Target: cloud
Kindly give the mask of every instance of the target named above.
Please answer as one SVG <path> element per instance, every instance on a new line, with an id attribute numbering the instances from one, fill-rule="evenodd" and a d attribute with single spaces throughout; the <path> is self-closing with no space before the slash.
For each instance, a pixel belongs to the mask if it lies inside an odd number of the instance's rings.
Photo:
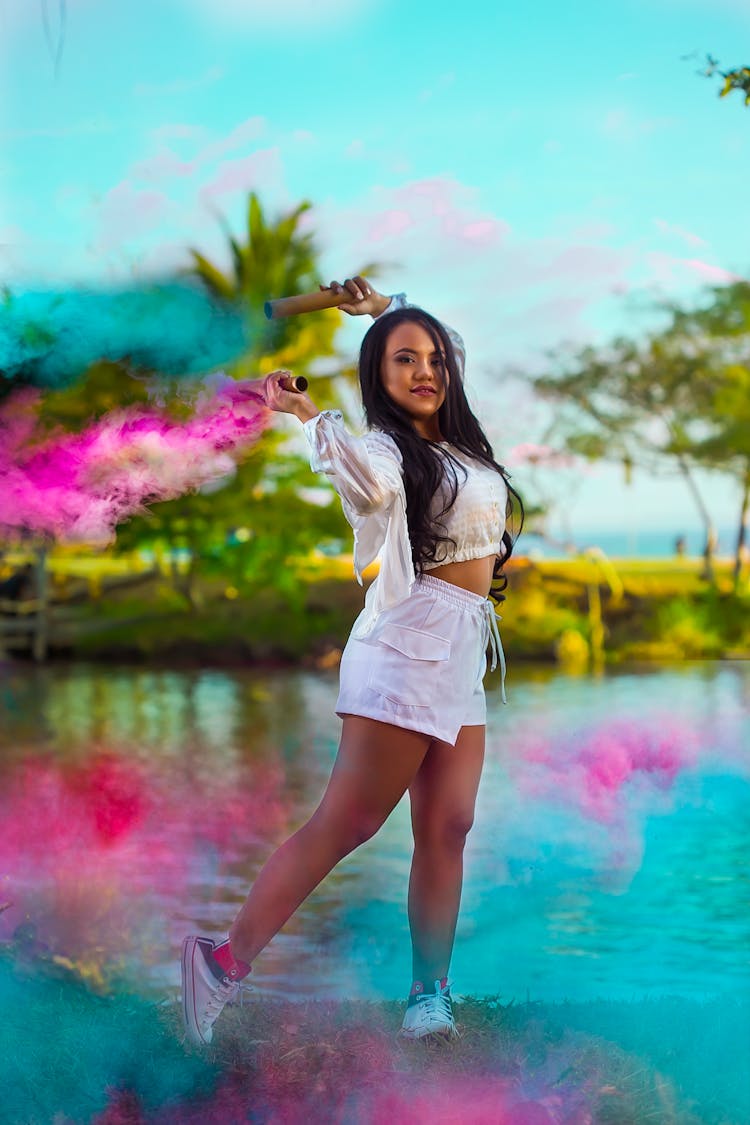
<path id="1" fill-rule="evenodd" d="M 279 149 L 275 147 L 257 151 L 246 157 L 231 161 L 224 161 L 215 176 L 201 188 L 199 194 L 202 202 L 209 203 L 231 194 L 253 191 L 266 192 L 273 196 L 279 188 L 283 179 L 283 172 Z"/>
<path id="2" fill-rule="evenodd" d="M 382 242 L 388 238 L 402 233 L 413 225 L 413 219 L 406 210 L 389 209 L 377 217 L 370 227 L 369 232 L 369 239 L 375 243 Z"/>
<path id="3" fill-rule="evenodd" d="M 510 230 L 507 223 L 489 214 L 478 213 L 473 202 L 474 191 L 447 177 L 434 177 L 412 181 L 393 190 L 394 201 L 413 216 L 415 225 L 427 222 L 436 228 L 440 236 L 455 247 L 466 246 L 475 247 L 479 229 L 484 247 L 498 244 Z"/>
<path id="4" fill-rule="evenodd" d="M 125 235 L 131 241 L 151 231 L 164 220 L 170 208 L 170 201 L 162 192 L 137 190 L 130 181 L 122 181 L 106 193 L 96 212 L 96 225 L 95 244 L 103 251 L 121 246 Z"/>
<path id="5" fill-rule="evenodd" d="M 13 246 L 0 250 L 0 277 L 12 276 L 18 269 L 32 281 L 34 276 L 110 280 L 185 267 L 189 246 L 201 242 L 208 212 L 230 210 L 251 190 L 259 190 L 276 199 L 279 206 L 288 203 L 279 148 L 256 148 L 267 127 L 266 119 L 257 115 L 244 119 L 223 135 L 212 135 L 209 130 L 191 123 L 173 122 L 147 133 L 148 153 L 129 167 L 121 180 L 105 193 L 96 195 L 77 183 L 63 184 L 56 190 L 55 203 L 59 214 L 82 229 L 74 254 L 62 243 L 41 242 L 34 236 L 17 230 Z M 210 255 L 220 255 L 225 245 L 217 243 L 204 249 Z M 227 153 L 240 152 L 238 159 L 226 160 Z M 308 136 L 297 138 L 296 143 L 309 143 Z"/>
<path id="6" fill-rule="evenodd" d="M 199 136 L 205 142 L 192 159 L 184 160 L 172 149 L 163 144 L 153 155 L 149 156 L 133 165 L 129 174 L 136 179 L 155 181 L 194 175 L 206 165 L 218 161 L 228 153 L 247 146 L 259 139 L 266 130 L 266 119 L 261 116 L 254 116 L 243 121 L 227 134 L 217 138 L 206 140 L 205 131 L 200 132 L 196 129 L 186 135 L 189 140 Z M 181 126 L 185 131 L 189 130 L 190 126 Z"/>
<path id="7" fill-rule="evenodd" d="M 502 216 L 481 205 L 477 190 L 447 175 L 409 181 L 393 188 L 374 187 L 355 208 L 316 207 L 311 220 L 331 259 L 322 263 L 325 276 L 356 270 L 373 258 L 383 265 L 375 284 L 386 292 L 405 289 L 410 299 L 434 311 L 464 334 L 474 377 L 484 364 L 527 361 L 530 351 L 551 346 L 563 335 L 587 341 L 596 333 L 588 318 L 602 301 L 611 300 L 614 288 L 628 284 L 635 252 L 581 239 L 570 233 L 562 237 L 520 235 Z"/>
<path id="8" fill-rule="evenodd" d="M 661 219 L 655 218 L 653 221 L 659 230 L 666 234 L 675 235 L 691 245 L 700 246 L 708 246 L 706 240 L 691 232 L 677 226 L 668 223 Z"/>
<path id="9" fill-rule="evenodd" d="M 748 278 L 711 263 L 695 258 L 681 258 L 658 252 L 651 252 L 646 256 L 657 281 L 668 284 L 678 283 L 684 281 L 686 273 L 700 276 L 708 283 L 718 285 L 750 280 Z"/>
<path id="10" fill-rule="evenodd" d="M 213 85 L 224 77 L 225 69 L 214 65 L 201 75 L 190 78 L 175 79 L 165 83 L 137 83 L 132 90 L 136 96 L 150 97 L 159 96 L 176 96 L 198 89 L 202 89 Z"/>
<path id="11" fill-rule="evenodd" d="M 620 228 L 600 221 L 581 224 L 576 215 L 554 234 L 529 235 L 512 229 L 503 216 L 480 204 L 479 192 L 447 175 L 411 180 L 391 188 L 375 187 L 353 208 L 316 208 L 312 221 L 331 257 L 322 272 L 334 276 L 374 259 L 383 265 L 374 283 L 386 291 L 406 290 L 412 300 L 435 310 L 464 334 L 475 374 L 482 365 L 508 364 L 525 366 L 562 341 L 575 346 L 608 338 L 623 320 L 623 294 L 657 283 L 676 286 L 706 282 L 718 284 L 739 280 L 737 274 L 700 256 L 679 257 L 658 252 L 636 240 L 628 243 Z M 701 241 L 687 230 L 673 228 L 687 242 Z M 673 229 L 659 220 L 667 233 Z"/>
<path id="12" fill-rule="evenodd" d="M 233 129 L 228 134 L 208 143 L 198 154 L 196 159 L 199 166 L 213 160 L 217 160 L 235 149 L 243 147 L 249 143 L 257 140 L 265 133 L 267 124 L 266 120 L 263 116 L 255 115 L 243 121 Z"/>
<path id="13" fill-rule="evenodd" d="M 130 171 L 132 176 L 136 179 L 151 181 L 156 181 L 192 175 L 197 169 L 197 161 L 183 161 L 171 149 L 163 147 L 157 153 L 133 165 Z"/>

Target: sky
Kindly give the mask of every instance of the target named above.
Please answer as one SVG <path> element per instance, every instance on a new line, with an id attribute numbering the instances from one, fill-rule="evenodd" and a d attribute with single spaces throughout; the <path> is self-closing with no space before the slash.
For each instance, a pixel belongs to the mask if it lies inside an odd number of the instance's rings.
<path id="1" fill-rule="evenodd" d="M 572 345 L 603 344 L 616 333 L 637 337 L 659 323 L 656 302 L 704 300 L 706 287 L 750 276 L 750 229 L 742 187 L 750 171 L 750 113 L 737 94 L 720 101 L 718 80 L 698 75 L 707 52 L 728 68 L 750 61 L 750 7 L 745 0 L 585 0 L 563 5 L 553 0 L 477 0 L 469 6 L 401 0 L 293 0 L 275 5 L 247 0 L 0 0 L 0 284 L 101 285 L 162 275 L 187 265 L 191 246 L 221 265 L 229 264 L 221 218 L 241 235 L 247 192 L 256 190 L 271 217 L 309 199 L 308 229 L 314 231 L 325 279 L 349 277 L 369 261 L 381 264 L 374 282 L 383 293 L 404 292 L 461 332 L 467 345 L 467 390 L 501 460 L 507 460 L 519 489 L 534 489 L 526 468 L 503 457 L 518 444 L 539 442 L 550 415 L 510 373 L 548 370 L 548 354 Z M 685 485 L 637 473 L 629 486 L 617 467 L 562 470 L 542 483 L 557 505 L 551 528 L 565 532 L 657 528 L 686 533 L 700 525 Z M 702 480 L 719 525 L 734 526 L 739 501 L 734 486 L 716 476 Z M 341 337 L 343 350 L 354 355 L 367 323 L 348 317 Z"/>

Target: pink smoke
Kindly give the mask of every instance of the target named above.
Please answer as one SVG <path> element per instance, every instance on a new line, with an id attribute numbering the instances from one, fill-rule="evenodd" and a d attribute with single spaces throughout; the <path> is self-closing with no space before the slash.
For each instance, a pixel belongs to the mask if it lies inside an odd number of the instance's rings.
<path id="1" fill-rule="evenodd" d="M 239 1066 L 221 1076 L 216 1087 L 204 1101 L 191 1099 L 192 1120 L 225 1123 L 246 1120 L 254 1109 L 261 1118 L 284 1125 L 305 1120 L 366 1122 L 370 1125 L 420 1125 L 427 1120 L 447 1125 L 586 1125 L 598 1120 L 622 1120 L 623 1091 L 607 1083 L 608 1069 L 600 1053 L 575 1032 L 566 1031 L 555 1044 L 545 1040 L 543 1058 L 528 1062 L 525 1053 L 543 1031 L 530 1023 L 526 1032 L 512 1033 L 493 1049 L 489 1041 L 472 1043 L 474 1055 L 482 1054 L 481 1066 L 456 1061 L 441 1051 L 414 1064 L 374 1013 L 368 1013 L 368 1021 L 344 1022 L 339 1033 L 328 1033 L 321 1042 L 308 1042 L 299 1034 L 301 1019 L 293 1016 L 287 1021 L 282 1009 L 275 1017 L 281 1022 L 281 1036 L 274 1025 L 252 1048 L 252 1066 Z M 113 1092 L 110 1110 L 96 1119 L 97 1125 L 118 1125 L 137 1109 L 125 1091 Z M 153 1110 L 148 1119 L 159 1125 L 178 1125 L 186 1120 L 184 1103 Z M 225 1049 L 247 1052 L 247 1032 L 236 1030 L 236 1039 L 224 1039 Z"/>
<path id="2" fill-rule="evenodd" d="M 0 412 L 0 526 L 6 533 L 23 530 L 49 535 L 62 540 L 112 541 L 117 523 L 146 510 L 146 504 L 172 499 L 232 472 L 239 456 L 254 443 L 273 418 L 262 397 L 262 380 L 239 383 L 221 375 L 214 394 L 200 402 L 192 419 L 180 423 L 153 408 L 133 407 L 110 412 L 79 433 L 39 438 L 36 414 L 39 398 L 36 390 L 18 393 Z"/>
<path id="3" fill-rule="evenodd" d="M 0 935 L 8 939 L 20 922 L 32 921 L 43 947 L 74 962 L 96 965 L 102 982 L 111 968 L 136 950 L 147 964 L 151 958 L 147 946 L 156 933 L 158 951 L 169 939 L 170 921 L 185 901 L 189 888 L 210 881 L 220 884 L 238 862 L 247 861 L 249 850 L 286 829 L 290 805 L 283 795 L 284 771 L 277 763 L 226 764 L 218 774 L 190 761 L 180 774 L 150 761 L 136 760 L 128 752 L 101 751 L 88 761 L 65 767 L 36 756 L 4 776 L 0 796 L 0 899 L 10 904 L 0 915 Z"/>
<path id="4" fill-rule="evenodd" d="M 571 467 L 575 466 L 577 459 L 574 455 L 562 452 L 546 444 L 539 444 L 526 442 L 515 445 L 507 453 L 505 459 L 508 464 L 515 465 L 522 464 L 543 465 L 549 467 Z"/>
<path id="5" fill-rule="evenodd" d="M 677 774 L 695 764 L 697 752 L 694 736 L 690 730 L 665 719 L 646 726 L 622 721 L 607 724 L 563 741 L 536 744 L 527 750 L 520 783 L 526 794 L 572 805 L 588 818 L 607 825 L 619 820 L 626 800 L 636 794 L 664 792 L 672 788 Z"/>

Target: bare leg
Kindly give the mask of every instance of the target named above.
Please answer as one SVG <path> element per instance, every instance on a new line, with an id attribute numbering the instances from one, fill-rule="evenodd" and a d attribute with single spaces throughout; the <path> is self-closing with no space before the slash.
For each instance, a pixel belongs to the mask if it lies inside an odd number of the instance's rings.
<path id="1" fill-rule="evenodd" d="M 360 716 L 346 716 L 337 758 L 327 787 L 320 804 L 309 820 L 271 856 L 259 873 L 230 931 L 231 948 L 234 955 L 249 964 L 266 945 L 338 861 L 374 834 L 382 825 L 409 786 L 421 764 L 430 743 L 430 737 Z"/>
<path id="2" fill-rule="evenodd" d="M 413 952 L 413 979 L 429 983 L 447 976 L 453 948 L 463 880 L 463 852 L 466 837 L 471 827 L 484 756 L 484 726 L 463 727 L 454 748 L 443 742 L 432 743 L 410 787 L 414 849 L 409 886 L 408 910 Z"/>

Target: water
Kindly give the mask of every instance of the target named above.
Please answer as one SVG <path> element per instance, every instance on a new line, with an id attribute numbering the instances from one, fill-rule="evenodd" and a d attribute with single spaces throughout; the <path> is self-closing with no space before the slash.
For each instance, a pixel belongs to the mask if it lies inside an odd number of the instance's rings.
<path id="1" fill-rule="evenodd" d="M 747 859 L 750 836 L 750 665 L 736 662 L 611 671 L 599 678 L 567 676 L 550 668 L 512 667 L 508 708 L 501 707 L 497 682 L 490 680 L 486 760 L 475 821 L 466 849 L 464 891 L 451 975 L 457 994 L 499 995 L 501 1000 L 745 996 L 750 992 Z M 5 667 L 0 700 L 0 906 L 0 941 L 21 933 L 27 947 L 65 958 L 96 986 L 123 975 L 154 995 L 176 990 L 179 942 L 186 931 L 224 934 L 264 858 L 305 820 L 318 802 L 334 759 L 340 723 L 334 714 L 336 672 L 181 671 L 79 666 L 38 668 Z M 269 995 L 398 998 L 409 988 L 410 960 L 406 899 L 411 847 L 408 802 L 405 798 L 378 835 L 340 864 L 256 961 L 252 984 Z"/>
<path id="2" fill-rule="evenodd" d="M 700 529 L 692 528 L 684 529 L 640 528 L 628 531 L 624 530 L 577 530 L 569 535 L 561 533 L 557 534 L 557 540 L 572 541 L 580 551 L 590 547 L 599 547 L 609 558 L 642 559 L 674 559 L 676 555 L 676 540 L 684 539 L 685 558 L 698 559 L 702 557 L 705 544 L 705 535 Z M 540 537 L 529 532 L 524 532 L 519 549 L 521 553 L 550 559 L 568 557 L 568 553 L 561 547 L 553 546 Z M 733 558 L 736 546 L 737 531 L 730 528 L 723 528 L 718 531 L 716 554 L 719 558 Z"/>

